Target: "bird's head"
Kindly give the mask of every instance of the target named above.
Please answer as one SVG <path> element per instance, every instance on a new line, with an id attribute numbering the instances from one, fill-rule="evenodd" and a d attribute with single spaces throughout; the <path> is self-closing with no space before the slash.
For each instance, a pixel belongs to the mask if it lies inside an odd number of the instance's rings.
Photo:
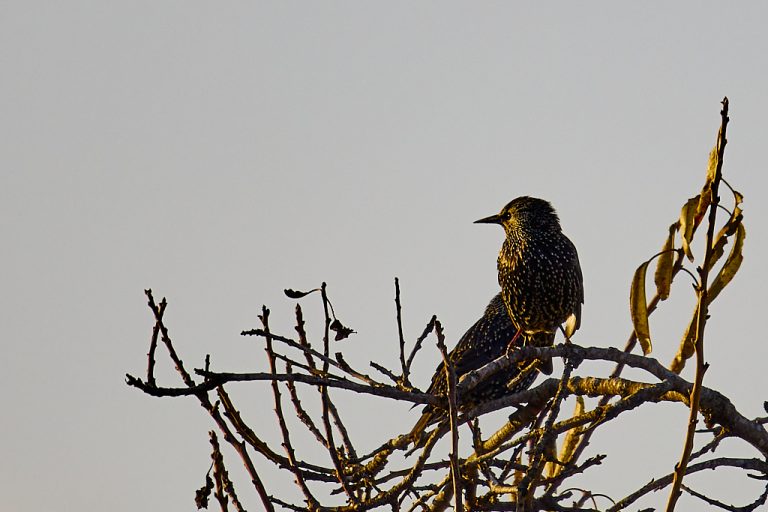
<path id="1" fill-rule="evenodd" d="M 524 232 L 528 233 L 542 231 L 560 231 L 560 226 L 557 214 L 550 203 L 542 199 L 525 196 L 521 196 L 511 201 L 497 214 L 474 221 L 477 223 L 498 224 L 502 226 L 507 233 L 517 233 Z"/>

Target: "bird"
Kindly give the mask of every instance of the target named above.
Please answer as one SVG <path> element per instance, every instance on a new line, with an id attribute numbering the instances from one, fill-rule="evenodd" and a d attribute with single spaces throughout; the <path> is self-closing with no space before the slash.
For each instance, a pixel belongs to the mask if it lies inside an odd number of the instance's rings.
<path id="1" fill-rule="evenodd" d="M 517 330 L 516 339 L 522 335 L 525 344 L 549 346 L 554 342 L 555 331 L 565 323 L 564 333 L 567 341 L 581 325 L 581 313 L 584 300 L 583 278 L 577 251 L 574 245 L 562 231 L 557 213 L 547 200 L 522 195 L 510 201 L 498 214 L 480 219 L 474 223 L 502 225 L 506 235 L 497 259 L 498 279 L 504 304 L 512 323 Z M 551 373 L 551 361 L 546 362 Z"/>
<path id="2" fill-rule="evenodd" d="M 464 375 L 483 366 L 505 354 L 517 331 L 512 323 L 505 306 L 501 293 L 497 293 L 488 304 L 483 315 L 468 329 L 448 355 L 449 361 L 453 364 L 458 381 Z M 523 377 L 510 390 L 506 385 L 520 374 L 520 368 L 513 366 L 494 374 L 479 383 L 459 399 L 459 410 L 467 410 L 475 406 L 528 388 L 536 378 L 537 372 L 532 371 Z M 424 409 L 422 415 L 409 435 L 417 447 L 421 446 L 420 439 L 422 432 L 430 425 L 447 418 L 447 409 L 428 404 Z M 444 362 L 441 362 L 435 370 L 427 393 L 442 397 L 446 396 L 448 388 Z"/>

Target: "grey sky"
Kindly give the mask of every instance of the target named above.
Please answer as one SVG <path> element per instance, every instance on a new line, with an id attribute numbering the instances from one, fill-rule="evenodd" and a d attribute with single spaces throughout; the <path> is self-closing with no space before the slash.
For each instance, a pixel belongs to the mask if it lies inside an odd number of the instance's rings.
<path id="1" fill-rule="evenodd" d="M 307 289 L 326 281 L 338 315 L 359 332 L 343 345 L 352 361 L 396 362 L 393 277 L 401 278 L 406 332 L 412 341 L 434 312 L 454 339 L 472 323 L 497 288 L 495 262 L 502 231 L 472 224 L 520 194 L 551 199 L 580 254 L 587 296 L 578 344 L 621 347 L 630 331 L 627 298 L 633 268 L 658 250 L 683 201 L 698 192 L 719 121 L 719 101 L 727 94 L 732 102 L 725 175 L 745 195 L 746 259 L 737 279 L 715 304 L 708 330 L 706 384 L 727 393 L 746 416 L 761 416 L 766 384 L 764 330 L 768 220 L 764 166 L 768 99 L 766 8 L 764 3 L 681 2 L 677 3 L 233 2 L 166 1 L 0 2 L 0 234 L 2 242 L 0 325 L 3 347 L 4 420 L 0 423 L 0 486 L 3 510 L 193 510 L 193 490 L 202 484 L 208 465 L 207 416 L 193 400 L 153 400 L 123 385 L 124 372 L 142 374 L 152 322 L 142 290 L 147 287 L 170 300 L 167 320 L 182 358 L 193 368 L 210 352 L 216 367 L 244 370 L 263 367 L 261 344 L 237 334 L 256 325 L 261 303 L 273 308 L 273 327 L 290 334 L 293 303 L 281 294 L 284 287 Z M 584 479 L 617 497 L 674 467 L 684 433 L 686 410 L 673 406 L 648 409 L 609 428 L 591 447 L 592 455 L 633 439 Z M 353 430 L 373 447 L 387 435 L 408 430 L 419 412 L 380 401 L 357 402 Z M 694 298 L 682 278 L 673 291 L 675 298 L 651 323 L 657 357 L 666 363 L 673 355 Z M 268 387 L 239 387 L 241 403 L 268 436 L 273 429 Z M 758 487 L 742 478 L 706 478 L 699 485 L 722 487 L 721 497 L 744 505 Z M 425 385 L 438 358 L 434 350 L 421 356 L 418 382 Z M 175 383 L 170 368 L 162 367 L 163 383 Z M 316 320 L 317 302 L 307 301 L 309 319 Z M 645 503 L 662 503 L 661 493 Z"/>

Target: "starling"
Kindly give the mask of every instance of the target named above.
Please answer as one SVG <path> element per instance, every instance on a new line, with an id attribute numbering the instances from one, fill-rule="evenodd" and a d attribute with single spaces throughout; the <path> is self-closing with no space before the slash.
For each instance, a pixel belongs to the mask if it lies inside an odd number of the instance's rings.
<path id="1" fill-rule="evenodd" d="M 503 301 L 501 292 L 490 301 L 482 317 L 475 322 L 462 337 L 448 356 L 455 369 L 457 380 L 464 375 L 485 365 L 506 353 L 517 331 L 511 321 Z M 527 389 L 535 379 L 537 372 L 533 371 L 516 383 L 514 389 L 508 389 L 506 385 L 520 373 L 518 367 L 512 367 L 492 375 L 472 388 L 465 396 L 459 397 L 459 410 L 466 410 L 485 402 Z M 424 408 L 422 416 L 411 431 L 410 437 L 417 439 L 428 425 L 444 419 L 447 415 L 446 409 L 429 405 Z M 427 392 L 439 396 L 445 396 L 448 388 L 444 363 L 439 363 Z"/>
<path id="2" fill-rule="evenodd" d="M 481 219 L 475 222 L 500 224 L 507 234 L 497 260 L 498 278 L 502 291 L 503 300 L 512 323 L 519 330 L 515 337 L 522 335 L 526 344 L 551 345 L 554 340 L 555 331 L 566 321 L 565 335 L 568 340 L 580 325 L 582 305 L 584 301 L 583 280 L 576 248 L 562 232 L 557 214 L 549 202 L 536 198 L 522 196 L 513 200 L 504 207 L 499 214 Z"/>

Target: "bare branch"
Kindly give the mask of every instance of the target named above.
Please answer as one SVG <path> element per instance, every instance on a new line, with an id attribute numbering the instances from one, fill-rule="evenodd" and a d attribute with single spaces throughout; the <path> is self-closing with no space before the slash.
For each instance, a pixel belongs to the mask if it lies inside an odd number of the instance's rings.
<path id="1" fill-rule="evenodd" d="M 405 354 L 405 342 L 402 324 L 402 310 L 400 298 L 400 288 L 399 279 L 395 276 L 395 293 L 396 315 L 399 343 L 399 353 L 401 366 L 402 382 L 405 386 L 410 386 L 409 381 L 409 367 L 406 363 Z"/>
<path id="2" fill-rule="evenodd" d="M 305 482 L 303 473 L 297 465 L 295 453 L 290 439 L 290 435 L 282 408 L 281 397 L 277 380 L 271 380 L 275 406 L 275 411 L 283 440 L 283 446 L 286 452 L 289 465 L 289 469 L 293 472 L 297 484 L 300 488 L 305 497 L 306 503 L 309 510 L 314 510 L 318 507 L 318 503 L 307 486 Z M 266 342 L 266 349 L 271 374 L 275 375 L 277 371 L 275 359 L 272 344 L 272 338 L 269 333 L 269 311 L 266 307 L 262 307 L 262 313 L 260 317 L 264 327 Z"/>
<path id="3" fill-rule="evenodd" d="M 451 436 L 451 447 L 450 460 L 454 499 L 454 506 L 456 511 L 462 511 L 461 475 L 458 456 L 459 444 L 456 386 L 456 373 L 452 362 L 449 357 L 445 342 L 442 326 L 438 319 L 435 323 L 435 329 L 437 337 L 437 345 L 443 359 L 448 387 L 449 420 Z"/>
<path id="4" fill-rule="evenodd" d="M 692 474 L 707 469 L 714 469 L 720 467 L 735 467 L 739 468 L 759 471 L 764 474 L 768 474 L 768 463 L 759 459 L 717 458 L 688 466 L 686 470 L 686 475 Z M 616 512 L 625 508 L 633 503 L 646 494 L 662 489 L 671 484 L 673 480 L 674 472 L 659 478 L 653 480 L 638 490 L 619 501 L 613 506 L 608 509 L 607 512 Z"/>
<path id="5" fill-rule="evenodd" d="M 411 352 L 408 357 L 406 366 L 409 372 L 416 354 L 420 350 L 422 346 L 423 342 L 426 338 L 434 329 L 435 323 L 437 319 L 436 315 L 433 315 L 422 333 L 417 339 Z"/>

